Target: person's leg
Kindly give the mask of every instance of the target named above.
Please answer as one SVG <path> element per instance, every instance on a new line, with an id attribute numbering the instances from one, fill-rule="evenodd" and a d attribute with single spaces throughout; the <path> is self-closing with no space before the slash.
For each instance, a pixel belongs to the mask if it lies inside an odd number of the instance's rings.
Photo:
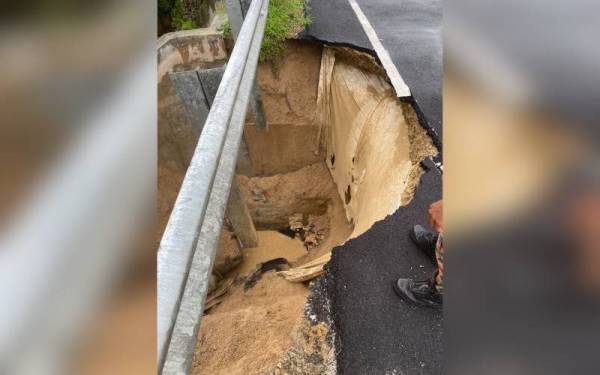
<path id="1" fill-rule="evenodd" d="M 439 292 L 431 279 L 423 281 L 416 281 L 406 278 L 400 278 L 392 284 L 395 293 L 405 301 L 411 304 L 419 306 L 435 308 L 441 308 L 443 301 L 443 295 Z"/>
<path id="2" fill-rule="evenodd" d="M 443 242 L 442 201 L 441 200 L 430 205 L 429 212 L 429 217 L 430 225 L 440 233 L 435 240 L 435 245 L 434 250 L 435 256 L 435 260 L 438 266 L 436 272 L 431 279 L 423 281 L 416 281 L 406 278 L 400 278 L 393 283 L 393 288 L 396 294 L 406 301 L 415 305 L 428 307 L 441 308 L 443 300 L 443 277 L 444 273 L 443 254 Z M 419 226 L 415 226 L 411 235 L 416 244 L 430 252 L 433 244 L 433 237 L 423 228 Z"/>
<path id="3" fill-rule="evenodd" d="M 432 261 L 436 262 L 435 250 L 438 238 L 438 234 L 432 231 L 427 230 L 427 229 L 420 225 L 414 225 L 414 226 L 409 233 L 411 239 Z"/>
<path id="4" fill-rule="evenodd" d="M 413 281 L 412 279 L 400 278 L 393 283 L 393 287 L 396 294 L 406 301 L 415 305 L 437 308 L 441 308 L 443 301 L 443 277 L 444 273 L 443 254 L 443 239 L 440 233 L 436 242 L 435 251 L 435 255 L 438 267 L 435 273 L 431 279 L 423 281 Z"/>

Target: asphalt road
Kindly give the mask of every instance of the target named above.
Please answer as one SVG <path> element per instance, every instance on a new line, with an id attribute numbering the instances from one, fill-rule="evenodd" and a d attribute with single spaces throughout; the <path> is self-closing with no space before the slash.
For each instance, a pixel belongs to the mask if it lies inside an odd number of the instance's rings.
<path id="1" fill-rule="evenodd" d="M 442 4 L 440 0 L 422 0 L 418 1 L 396 0 L 356 0 L 383 44 L 390 55 L 397 69 L 410 89 L 423 125 L 427 128 L 435 142 L 437 147 L 441 149 L 442 141 L 442 76 L 443 68 L 441 26 L 442 22 Z M 373 49 L 358 20 L 347 0 L 312 0 L 310 3 L 312 22 L 302 34 L 300 38 L 317 40 L 337 44 L 354 46 L 360 49 L 372 51 Z"/>
<path id="2" fill-rule="evenodd" d="M 407 305 L 394 294 L 391 283 L 400 276 L 421 280 L 431 277 L 435 268 L 433 264 L 411 241 L 408 235 L 409 229 L 416 223 L 425 225 L 427 209 L 430 203 L 441 198 L 441 175 L 433 166 L 424 176 L 414 198 L 408 206 L 401 208 L 388 218 L 377 223 L 366 233 L 335 249 L 326 274 L 330 281 L 328 285 L 337 340 L 338 370 L 339 374 L 442 374 L 442 324 L 443 316 L 441 311 Z"/>
<path id="3" fill-rule="evenodd" d="M 333 323 L 336 333 L 337 365 L 339 374 L 442 374 L 442 330 L 443 314 L 439 311 L 408 306 L 393 293 L 391 283 L 400 276 L 424 279 L 431 276 L 435 268 L 431 261 L 412 243 L 408 235 L 410 228 L 415 224 L 426 224 L 428 205 L 442 197 L 442 176 L 432 162 L 427 160 L 425 173 L 411 203 L 384 220 L 377 223 L 363 235 L 335 249 L 326 273 Z M 442 141 L 442 117 L 441 99 L 442 55 L 440 30 L 441 16 L 441 1 L 357 0 L 411 91 L 422 125 L 427 128 L 439 149 Z M 354 47 L 374 54 L 372 47 L 347 0 L 312 0 L 310 4 L 312 23 L 300 38 Z"/>

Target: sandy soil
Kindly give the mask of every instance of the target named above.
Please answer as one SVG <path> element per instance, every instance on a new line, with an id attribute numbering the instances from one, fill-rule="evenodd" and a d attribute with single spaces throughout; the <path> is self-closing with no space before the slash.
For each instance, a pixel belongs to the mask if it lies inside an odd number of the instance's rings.
<path id="1" fill-rule="evenodd" d="M 252 289 L 245 293 L 241 282 L 234 286 L 221 304 L 213 308 L 203 319 L 192 374 L 335 374 L 335 369 L 332 350 L 326 343 L 327 328 L 321 325 L 314 326 L 308 323 L 303 315 L 308 289 L 304 284 L 289 282 L 271 271 L 265 274 Z M 238 176 L 241 189 L 248 202 L 256 222 L 265 227 L 289 226 L 290 216 L 304 212 L 307 224 L 313 224 L 325 237 L 317 247 L 308 251 L 303 242 L 298 238 L 292 238 L 274 230 L 258 230 L 259 246 L 255 248 L 241 249 L 244 259 L 242 264 L 229 273 L 228 278 L 244 277 L 254 270 L 257 264 L 278 257 L 284 257 L 294 265 L 295 261 L 304 262 L 328 251 L 348 238 L 352 228 L 346 221 L 343 204 L 337 194 L 331 177 L 324 163 L 317 163 L 294 172 L 266 177 L 252 177 Z M 225 240 L 220 246 L 219 252 L 227 253 L 232 244 L 226 233 Z"/>
<path id="2" fill-rule="evenodd" d="M 275 368 L 285 353 L 293 346 L 293 334 L 302 325 L 304 305 L 309 291 L 303 284 L 290 283 L 270 271 L 264 275 L 253 288 L 244 293 L 243 285 L 238 285 L 226 300 L 203 317 L 201 328 L 198 339 L 196 356 L 193 363 L 191 375 L 205 375 L 262 374 Z"/>
<path id="3" fill-rule="evenodd" d="M 339 200 L 332 178 L 324 163 L 320 162 L 302 168 L 294 172 L 266 177 L 253 177 L 237 176 L 240 187 L 256 226 L 261 229 L 277 229 L 289 227 L 289 217 L 294 214 L 301 213 L 306 216 L 310 214 L 317 215 L 324 215 L 328 209 L 328 204 L 336 204 Z"/>
<path id="4" fill-rule="evenodd" d="M 270 64 L 260 64 L 257 71 L 257 76 L 269 128 L 269 132 L 258 132 L 254 126 L 252 116 L 248 116 L 248 120 L 245 133 L 251 160 L 256 172 L 261 175 L 268 175 L 289 172 L 324 159 L 324 155 L 319 151 L 317 136 L 318 129 L 315 122 L 317 89 L 319 77 L 322 46 L 318 44 L 293 41 L 288 41 L 282 65 L 277 73 L 273 72 Z"/>
<path id="5" fill-rule="evenodd" d="M 421 174 L 419 163 L 424 158 L 437 153 L 425 131 L 419 126 L 414 113 L 410 107 L 399 102 L 387 80 L 375 69 L 365 69 L 365 65 L 374 64 L 369 57 L 354 56 L 361 64 L 357 64 L 341 54 L 343 50 L 326 48 L 323 52 L 321 81 L 319 85 L 319 103 L 317 111 L 325 129 L 323 133 L 327 144 L 327 163 L 337 187 L 338 192 L 344 203 L 348 220 L 353 222 L 355 227 L 351 237 L 356 237 L 368 230 L 376 221 L 381 220 L 411 199 Z"/>

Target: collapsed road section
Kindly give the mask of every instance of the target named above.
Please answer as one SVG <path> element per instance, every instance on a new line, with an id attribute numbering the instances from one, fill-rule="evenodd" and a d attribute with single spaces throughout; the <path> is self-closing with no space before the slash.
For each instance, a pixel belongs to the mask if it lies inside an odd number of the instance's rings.
<path id="1" fill-rule="evenodd" d="M 430 158 L 438 154 L 434 142 L 419 122 L 419 116 L 411 103 L 398 100 L 384 70 L 373 56 L 347 45 L 317 42 L 287 41 L 283 58 L 277 68 L 268 63 L 259 64 L 257 81 L 267 122 L 267 129 L 258 128 L 251 111 L 244 126 L 243 145 L 247 163 L 238 163 L 235 181 L 256 230 L 257 246 L 247 246 L 241 240 L 229 216 L 223 222 L 212 275 L 190 369 L 192 374 L 321 374 L 352 373 L 352 365 L 362 373 L 383 373 L 405 369 L 436 370 L 439 366 L 441 315 L 430 312 L 423 313 L 390 299 L 392 276 L 389 264 L 397 262 L 397 272 L 408 271 L 413 275 L 425 273 L 432 268 L 408 242 L 407 229 L 414 223 L 422 222 L 423 206 L 440 194 L 440 175 Z M 162 108 L 170 108 L 172 116 L 164 116 L 164 152 L 159 164 L 164 172 L 163 184 L 172 186 L 169 198 L 165 195 L 162 217 L 168 214 L 177 182 L 165 176 L 182 175 L 189 161 L 181 146 L 189 142 L 190 127 L 182 126 L 181 106 L 167 74 L 162 84 L 166 93 Z M 356 294 L 363 303 L 348 303 L 346 296 Z M 171 70 L 182 70 L 182 65 L 175 64 Z M 178 134 L 171 129 L 185 129 Z M 389 253 L 392 245 L 397 254 Z"/>
<path id="2" fill-rule="evenodd" d="M 423 171 L 419 162 L 437 153 L 427 134 L 418 124 L 410 107 L 397 101 L 379 66 L 369 57 L 353 50 L 289 41 L 281 70 L 275 75 L 268 66 L 260 66 L 258 77 L 270 129 L 263 133 L 256 131 L 252 122 L 246 123 L 246 140 L 252 162 L 261 173 L 255 176 L 237 175 L 238 181 L 258 232 L 259 247 L 239 249 L 233 232 L 224 227 L 216 263 L 223 279 L 216 286 L 214 304 L 210 306 L 200 331 L 193 373 L 198 374 L 262 373 L 321 374 L 334 369 L 333 327 L 328 317 L 318 319 L 307 299 L 309 294 L 328 294 L 327 289 L 306 283 L 324 272 L 323 265 L 330 261 L 332 248 L 367 232 L 372 225 L 410 202 Z M 247 280 L 263 270 L 265 263 L 282 258 L 287 260 L 249 287 Z M 362 275 L 362 280 L 374 275 Z"/>

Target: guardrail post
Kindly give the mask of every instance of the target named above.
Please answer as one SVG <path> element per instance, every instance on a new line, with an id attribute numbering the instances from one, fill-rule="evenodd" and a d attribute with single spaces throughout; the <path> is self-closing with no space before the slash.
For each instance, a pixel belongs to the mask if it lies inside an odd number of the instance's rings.
<path id="1" fill-rule="evenodd" d="M 222 78 L 224 67 L 205 70 L 168 73 L 173 86 L 183 103 L 192 124 L 194 134 L 199 137 Z M 242 196 L 236 181 L 234 177 L 228 202 L 226 214 L 231 222 L 235 234 L 243 248 L 249 248 L 258 246 L 258 239 L 254 225 L 248 209 Z M 238 172 L 248 175 L 254 175 L 248 155 L 247 146 L 242 137 L 236 168 Z"/>
<path id="2" fill-rule="evenodd" d="M 229 219 L 233 228 L 234 232 L 243 248 L 258 247 L 258 239 L 255 227 L 249 211 L 239 188 L 239 186 L 234 176 L 231 186 L 230 194 L 226 210 L 226 215 Z"/>
<path id="3" fill-rule="evenodd" d="M 236 41 L 238 36 L 250 2 L 243 0 L 227 0 L 226 5 L 228 17 L 234 41 Z M 250 104 L 254 117 L 256 126 L 258 130 L 268 130 L 268 126 L 259 88 L 255 78 L 253 85 L 250 100 Z"/>

